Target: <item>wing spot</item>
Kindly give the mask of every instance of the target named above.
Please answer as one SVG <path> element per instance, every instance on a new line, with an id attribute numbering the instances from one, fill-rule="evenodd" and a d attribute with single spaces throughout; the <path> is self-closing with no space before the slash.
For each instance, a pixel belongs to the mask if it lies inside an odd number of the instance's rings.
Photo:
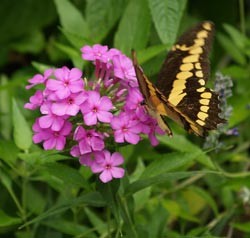
<path id="1" fill-rule="evenodd" d="M 204 84 L 205 86 L 205 82 L 204 79 L 201 79 L 197 82 L 199 82 L 199 84 L 203 86 Z"/>
<path id="2" fill-rule="evenodd" d="M 208 36 L 208 31 L 207 30 L 203 30 L 197 33 L 197 37 L 198 39 L 203 38 L 207 38 Z"/>
<path id="3" fill-rule="evenodd" d="M 205 105 L 207 105 L 205 106 L 209 105 L 209 99 L 201 99 L 199 100 L 200 104 Z"/>
<path id="4" fill-rule="evenodd" d="M 204 126 L 205 124 L 205 122 L 199 119 L 197 119 L 196 122 L 197 123 L 201 126 Z"/>
<path id="5" fill-rule="evenodd" d="M 183 63 L 193 63 L 198 62 L 199 57 L 198 53 L 197 55 L 191 55 L 187 56 L 184 58 L 183 59 Z"/>
<path id="6" fill-rule="evenodd" d="M 185 45 L 178 45 L 177 43 L 176 48 L 177 49 L 178 49 L 182 51 L 186 51 L 190 49 L 190 47 L 188 47 L 184 44 Z"/>
<path id="7" fill-rule="evenodd" d="M 203 98 L 210 99 L 212 96 L 213 95 L 209 92 L 204 92 L 206 93 L 202 93 L 201 96 Z"/>
<path id="8" fill-rule="evenodd" d="M 203 77 L 203 73 L 200 69 L 199 71 L 196 71 L 195 74 L 197 77 L 202 78 Z"/>
<path id="9" fill-rule="evenodd" d="M 208 106 L 202 106 L 201 105 L 200 110 L 204 112 L 208 112 L 209 108 Z"/>
<path id="10" fill-rule="evenodd" d="M 212 27 L 211 23 L 207 22 L 206 21 L 203 25 L 203 28 L 209 31 L 213 30 L 212 29 Z"/>
<path id="11" fill-rule="evenodd" d="M 205 91 L 205 87 L 200 87 L 202 88 L 199 88 L 195 91 L 200 92 L 204 92 Z"/>
<path id="12" fill-rule="evenodd" d="M 188 52 L 191 54 L 202 54 L 203 51 L 201 47 L 196 47 L 192 49 Z"/>
<path id="13" fill-rule="evenodd" d="M 192 75 L 193 77 L 193 73 L 191 72 L 182 72 L 178 73 L 176 77 L 180 80 L 185 80 L 191 77 Z"/>
<path id="14" fill-rule="evenodd" d="M 199 112 L 197 116 L 197 117 L 203 121 L 205 121 L 205 120 L 208 116 L 208 114 L 203 112 Z"/>
<path id="15" fill-rule="evenodd" d="M 195 39 L 194 41 L 196 46 L 204 46 L 205 44 L 205 40 L 202 38 L 198 39 Z"/>
<path id="16" fill-rule="evenodd" d="M 175 106 L 177 106 L 182 99 L 186 96 L 186 93 L 181 93 L 183 94 L 175 95 L 173 98 L 173 95 L 171 99 L 169 96 L 169 99 L 168 99 L 170 103 L 171 103 Z"/>
<path id="17" fill-rule="evenodd" d="M 194 67 L 195 66 L 191 63 L 185 63 L 187 64 L 183 64 L 180 66 L 180 70 L 185 72 L 186 71 L 191 71 Z"/>
<path id="18" fill-rule="evenodd" d="M 201 64 L 199 63 L 195 63 L 195 68 L 197 69 L 201 69 Z"/>

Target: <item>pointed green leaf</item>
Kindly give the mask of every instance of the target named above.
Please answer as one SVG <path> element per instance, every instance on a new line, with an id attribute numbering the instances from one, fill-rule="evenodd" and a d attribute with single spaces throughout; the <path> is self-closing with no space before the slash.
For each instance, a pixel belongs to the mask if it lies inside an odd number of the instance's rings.
<path id="1" fill-rule="evenodd" d="M 214 166 L 208 155 L 207 155 L 197 146 L 189 141 L 186 137 L 179 135 L 175 135 L 171 138 L 167 137 L 168 136 L 163 136 L 159 137 L 159 141 L 163 144 L 177 151 L 184 152 L 194 153 L 195 152 L 200 153 L 200 156 L 197 157 L 197 161 L 198 161 L 208 167 L 214 169 Z"/>
<path id="2" fill-rule="evenodd" d="M 84 37 L 88 38 L 89 34 L 89 30 L 86 22 L 81 12 L 68 0 L 54 0 L 59 16 L 61 24 L 65 30 L 76 34 L 82 37 Z"/>
<path id="3" fill-rule="evenodd" d="M 115 37 L 115 47 L 121 50 L 124 54 L 130 55 L 132 49 L 138 50 L 144 48 L 148 42 L 148 38 L 150 30 L 150 13 L 147 5 L 144 0 L 139 0 L 135 1 L 130 1 L 124 12 L 124 14 L 121 20 L 117 31 Z"/>
<path id="4" fill-rule="evenodd" d="M 92 0 L 87 0 L 86 9 L 85 14 L 86 12 L 86 20 L 90 30 L 91 37 L 95 42 L 99 42 L 103 40 L 114 26 L 123 12 L 126 1 L 127 0 L 104 0 L 100 1 Z"/>
<path id="5" fill-rule="evenodd" d="M 16 225 L 21 223 L 21 219 L 17 217 L 12 217 L 6 214 L 4 211 L 0 210 L 0 228 L 2 228 L 10 226 Z"/>
<path id="6" fill-rule="evenodd" d="M 13 122 L 14 130 L 13 135 L 14 133 L 14 139 L 15 143 L 20 149 L 25 150 L 29 149 L 32 143 L 32 133 L 30 127 L 22 114 L 16 103 L 15 99 L 13 99 L 12 102 L 12 112 L 13 116 L 12 120 Z"/>
<path id="7" fill-rule="evenodd" d="M 177 35 L 181 19 L 182 19 L 183 13 L 185 9 L 186 4 L 186 0 L 148 0 L 151 13 L 155 27 L 159 36 L 161 40 L 164 44 L 173 45 L 176 40 Z"/>

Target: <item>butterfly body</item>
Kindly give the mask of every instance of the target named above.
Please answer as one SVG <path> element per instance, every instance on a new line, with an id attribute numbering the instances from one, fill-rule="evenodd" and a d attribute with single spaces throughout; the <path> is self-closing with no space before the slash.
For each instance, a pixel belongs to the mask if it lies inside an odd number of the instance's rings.
<path id="1" fill-rule="evenodd" d="M 209 77 L 209 62 L 208 57 L 214 32 L 214 25 L 210 22 L 202 22 L 182 35 L 179 40 L 172 48 L 169 52 L 159 74 L 158 79 L 155 86 L 146 76 L 138 63 L 134 52 L 132 52 L 133 62 L 140 90 L 144 98 L 146 108 L 150 115 L 156 118 L 160 127 L 166 131 L 170 137 L 172 132 L 166 121 L 167 116 L 182 126 L 189 132 L 201 136 L 205 136 L 209 130 L 216 129 L 218 124 L 226 122 L 218 116 L 220 112 L 218 95 L 210 89 L 205 87 L 205 85 Z"/>

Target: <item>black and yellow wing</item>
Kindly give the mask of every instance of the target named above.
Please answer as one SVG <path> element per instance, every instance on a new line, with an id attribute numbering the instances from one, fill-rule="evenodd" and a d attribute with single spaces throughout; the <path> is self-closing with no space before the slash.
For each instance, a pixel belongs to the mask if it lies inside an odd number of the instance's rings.
<path id="1" fill-rule="evenodd" d="M 163 65 L 160 71 L 156 86 L 151 83 L 143 73 L 143 72 L 136 62 L 135 57 L 133 61 L 139 85 L 147 106 L 152 111 L 165 122 L 165 116 L 169 117 L 184 127 L 188 132 L 192 132 L 200 136 L 205 136 L 209 130 L 216 129 L 218 124 L 226 122 L 218 116 L 220 112 L 218 95 L 214 92 L 205 86 L 208 79 L 210 70 L 208 57 L 211 47 L 214 31 L 214 27 L 212 23 L 207 21 L 199 24 L 182 35 L 178 41 L 169 52 Z M 168 130 L 171 132 L 170 128 L 167 126 Z M 160 112 L 157 108 L 161 108 Z M 157 103 L 152 102 L 157 101 Z"/>

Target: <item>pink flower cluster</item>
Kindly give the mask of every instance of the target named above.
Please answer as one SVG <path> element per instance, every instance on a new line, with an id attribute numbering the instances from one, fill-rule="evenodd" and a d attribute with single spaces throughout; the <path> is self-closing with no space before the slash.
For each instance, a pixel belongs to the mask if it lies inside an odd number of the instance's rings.
<path id="1" fill-rule="evenodd" d="M 41 114 L 36 120 L 33 126 L 34 135 L 33 138 L 34 143 L 43 143 L 43 148 L 47 150 L 51 149 L 62 150 L 74 141 L 74 145 L 71 148 L 71 155 L 79 158 L 81 164 L 90 167 L 93 173 L 100 173 L 100 179 L 104 182 L 108 182 L 114 178 L 120 178 L 124 176 L 124 169 L 119 167 L 124 161 L 122 155 L 117 152 L 111 153 L 107 150 L 118 143 L 124 143 L 137 144 L 141 139 L 141 135 L 144 134 L 148 136 L 153 147 L 158 144 L 155 133 L 164 134 L 164 132 L 159 128 L 155 119 L 149 116 L 142 105 L 143 98 L 139 90 L 132 61 L 118 50 L 97 44 L 92 47 L 88 46 L 84 46 L 81 50 L 83 59 L 93 62 L 95 66 L 95 79 L 82 78 L 82 70 L 75 68 L 70 69 L 65 66 L 57 69 L 49 69 L 44 72 L 44 75 L 38 74 L 29 80 L 29 85 L 25 87 L 29 89 L 39 84 L 43 85 L 42 89 L 36 91 L 34 95 L 30 97 L 30 102 L 25 104 L 25 108 L 32 110 L 39 109 Z"/>

